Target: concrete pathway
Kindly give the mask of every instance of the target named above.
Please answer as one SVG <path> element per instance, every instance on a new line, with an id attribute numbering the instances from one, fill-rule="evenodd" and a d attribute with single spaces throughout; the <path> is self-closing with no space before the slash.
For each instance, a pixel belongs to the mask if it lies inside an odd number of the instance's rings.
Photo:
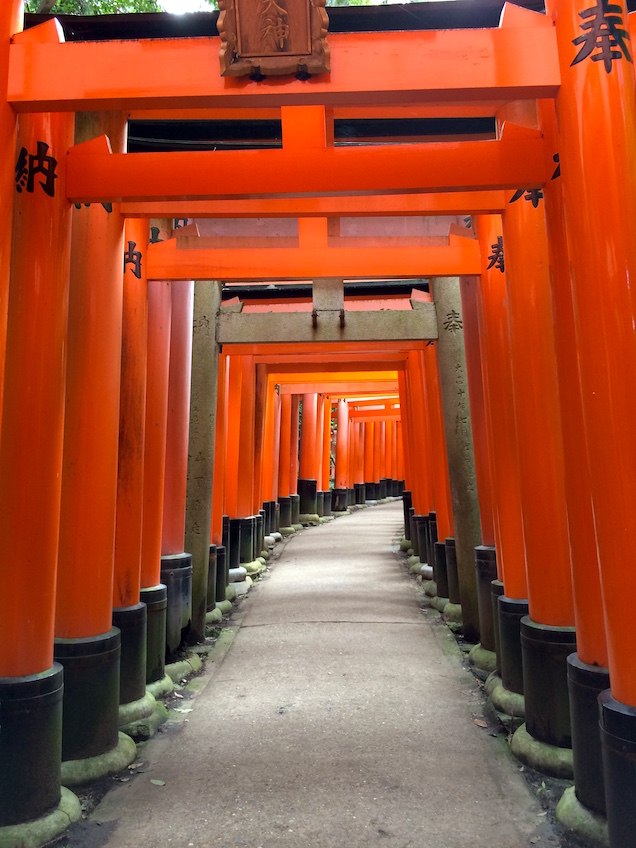
<path id="1" fill-rule="evenodd" d="M 291 538 L 267 577 L 253 589 L 238 614 L 241 625 L 225 658 L 203 691 L 185 705 L 188 721 L 176 729 L 159 735 L 143 749 L 144 771 L 108 794 L 83 828 L 83 845 L 123 848 L 136 845 L 181 848 L 365 848 L 370 845 L 385 848 L 509 848 L 558 846 L 559 842 L 501 739 L 474 723 L 481 713 L 479 686 L 462 667 L 456 644 L 436 614 L 420 611 L 415 588 L 394 552 L 401 530 L 402 506 L 398 502 L 362 510 Z"/>

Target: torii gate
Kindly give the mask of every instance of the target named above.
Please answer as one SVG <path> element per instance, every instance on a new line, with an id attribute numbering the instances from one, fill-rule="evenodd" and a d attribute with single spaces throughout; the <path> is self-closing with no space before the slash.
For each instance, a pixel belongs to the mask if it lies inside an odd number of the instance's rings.
<path id="1" fill-rule="evenodd" d="M 63 435 L 65 310 L 50 308 L 66 302 L 70 246 L 70 202 L 125 202 L 136 215 L 146 214 L 138 205 L 228 201 L 242 214 L 294 206 L 277 194 L 316 193 L 298 200 L 304 216 L 321 216 L 359 203 L 328 197 L 330 192 L 373 193 L 368 210 L 394 212 L 404 191 L 504 191 L 505 235 L 488 218 L 478 221 L 483 313 L 496 314 L 495 282 L 504 265 L 486 268 L 487 252 L 505 238 L 512 320 L 512 369 L 507 369 L 505 338 L 487 330 L 480 339 L 487 359 L 486 416 L 490 433 L 507 432 L 503 445 L 514 456 L 514 440 L 503 426 L 494 385 L 515 387 L 523 519 L 526 532 L 527 571 L 500 563 L 509 601 L 530 600 L 525 643 L 531 642 L 526 703 L 529 716 L 546 715 L 536 677 L 545 657 L 539 644 L 550 636 L 570 647 L 576 619 L 579 657 L 570 674 L 607 683 L 600 669 L 609 664 L 612 687 L 601 699 L 610 839 L 613 848 L 634 845 L 636 812 L 621 790 L 633 780 L 633 766 L 621 750 L 636 743 L 636 685 L 630 645 L 636 530 L 631 503 L 636 460 L 632 428 L 636 362 L 632 279 L 636 270 L 636 183 L 624 176 L 632 173 L 636 114 L 632 61 L 627 42 L 633 23 L 619 1 L 609 21 L 605 5 L 584 0 L 553 0 L 545 17 L 506 5 L 499 30 L 340 35 L 331 38 L 332 76 L 284 84 L 218 78 L 216 39 L 62 44 L 54 24 L 19 34 L 21 4 L 15 0 L 0 9 L 0 129 L 3 150 L 15 150 L 17 112 L 23 115 L 17 163 L 5 155 L 0 168 L 0 350 L 6 351 L 0 455 L 0 541 L 22 567 L 4 578 L 15 605 L 0 621 L 0 685 L 52 697 L 59 692 L 59 673 L 51 666 Z M 73 112 L 202 108 L 282 108 L 291 119 L 282 151 L 188 154 L 109 154 L 101 141 L 72 146 Z M 376 107 L 416 102 L 433 108 L 441 101 L 487 103 L 498 115 L 529 126 L 503 129 L 495 141 L 416 145 L 394 157 L 389 150 L 339 151 L 322 144 L 313 107 Z M 54 776 L 35 793 L 27 774 L 0 774 L 0 827 L 39 816 L 56 804 L 60 787 Z M 555 281 L 556 365 L 550 372 L 551 316 L 542 297 L 549 291 L 548 254 Z M 510 193 L 521 189 L 544 193 L 547 231 L 533 204 L 509 206 Z M 34 745 L 44 751 L 43 771 L 56 775 L 55 746 L 36 733 Z M 535 289 L 523 266 L 539 253 L 544 287 Z M 570 539 L 577 550 L 572 601 L 564 490 L 567 496 Z M 500 496 L 498 546 L 506 547 L 505 504 Z M 123 234 L 112 232 L 106 257 L 116 255 Z M 551 569 L 546 569 L 540 541 L 552 547 Z M 108 605 L 97 599 L 106 632 L 110 624 Z M 525 117 L 515 103 L 538 100 Z M 309 116 L 311 143 L 304 152 L 305 116 Z M 8 210 L 16 206 L 12 250 Z M 548 739 L 564 739 L 555 718 Z M 550 180 L 558 152 L 561 180 Z M 533 454 L 548 445 L 555 461 Z M 560 416 L 567 436 L 559 454 Z M 226 172 L 218 184 L 209 163 Z M 525 344 L 533 344 L 533 357 L 524 362 Z M 34 614 L 26 623 L 19 613 L 28 607 Z M 157 189 L 157 173 L 165 175 L 164 188 Z M 481 195 L 479 210 L 494 202 Z M 536 299 L 521 303 L 526 289 Z M 95 274 L 115 273 L 99 266 Z"/>

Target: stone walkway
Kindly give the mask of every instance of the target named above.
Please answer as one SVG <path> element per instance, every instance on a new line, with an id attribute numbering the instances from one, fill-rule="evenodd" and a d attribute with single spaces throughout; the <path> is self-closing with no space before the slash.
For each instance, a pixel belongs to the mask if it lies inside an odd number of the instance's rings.
<path id="1" fill-rule="evenodd" d="M 402 506 L 397 502 L 362 510 L 290 538 L 267 577 L 257 584 L 232 620 L 240 625 L 227 655 L 195 698 L 183 702 L 187 720 L 158 735 L 143 750 L 144 770 L 108 794 L 74 838 L 73 845 L 112 848 L 136 846 L 183 848 L 364 848 L 371 845 L 386 848 L 551 848 L 560 844 L 507 749 L 506 741 L 475 723 L 481 715 L 481 693 L 472 676 L 463 669 L 455 642 L 436 614 L 421 612 L 416 591 L 394 550 L 401 531 Z"/>

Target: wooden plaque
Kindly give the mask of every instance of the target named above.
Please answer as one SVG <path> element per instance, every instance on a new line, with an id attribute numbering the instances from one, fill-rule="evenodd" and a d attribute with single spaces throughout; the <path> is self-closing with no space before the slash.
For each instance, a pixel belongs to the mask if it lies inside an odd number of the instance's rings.
<path id="1" fill-rule="evenodd" d="M 326 39 L 328 28 L 328 18 L 325 7 L 325 0 L 219 0 L 220 15 L 218 21 L 218 31 L 222 41 L 220 55 L 221 75 L 226 76 L 250 75 L 256 81 L 271 75 L 296 74 L 300 79 L 330 71 L 329 50 Z"/>

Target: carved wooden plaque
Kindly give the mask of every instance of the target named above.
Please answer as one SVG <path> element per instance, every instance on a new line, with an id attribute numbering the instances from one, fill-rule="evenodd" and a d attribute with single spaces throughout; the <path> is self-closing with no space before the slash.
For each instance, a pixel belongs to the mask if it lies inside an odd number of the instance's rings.
<path id="1" fill-rule="evenodd" d="M 315 75 L 330 71 L 329 50 L 326 40 L 328 28 L 328 18 L 325 8 L 325 0 L 219 0 L 220 13 L 217 26 L 222 42 L 220 54 L 221 73 L 225 76 L 249 75 L 257 81 L 271 75 L 295 74 L 302 79 Z"/>

